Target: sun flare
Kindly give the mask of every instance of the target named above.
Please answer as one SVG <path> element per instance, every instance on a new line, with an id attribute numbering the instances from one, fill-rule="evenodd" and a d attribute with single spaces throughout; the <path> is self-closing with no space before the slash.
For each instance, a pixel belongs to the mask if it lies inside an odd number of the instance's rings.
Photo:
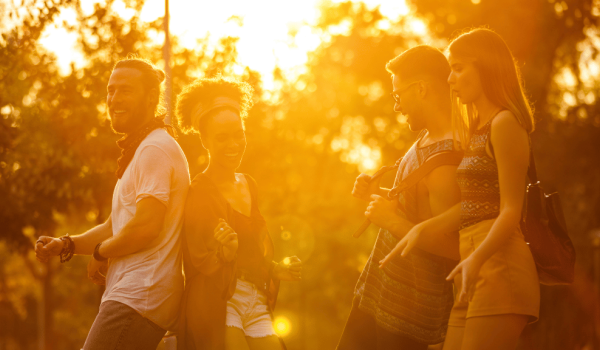
<path id="1" fill-rule="evenodd" d="M 308 61 L 308 53 L 314 50 L 325 40 L 326 35 L 313 27 L 320 15 L 319 7 L 323 4 L 322 0 L 288 1 L 273 0 L 241 1 L 230 0 L 217 2 L 171 1 L 169 6 L 170 14 L 170 31 L 185 48 L 196 48 L 198 39 L 208 38 L 210 47 L 215 48 L 220 38 L 231 36 L 239 38 L 236 48 L 238 52 L 238 61 L 234 71 L 241 72 L 245 66 L 261 73 L 265 90 L 277 89 L 272 80 L 274 67 L 280 68 L 288 78 L 294 78 L 303 72 L 303 65 Z M 44 33 L 42 44 L 51 51 L 56 52 L 62 73 L 68 74 L 72 62 L 77 67 L 85 66 L 85 62 L 77 47 L 75 34 L 67 32 L 63 27 L 62 23 L 72 24 L 76 20 L 75 11 L 66 9 L 62 12 L 56 21 L 57 25 L 49 27 Z M 383 16 L 391 20 L 396 20 L 401 16 L 410 16 L 411 11 L 404 1 L 392 0 L 377 1 L 367 0 L 363 2 L 370 8 L 378 7 Z M 147 23 L 164 17 L 164 0 L 147 0 L 144 5 L 139 18 Z M 134 15 L 135 11 L 127 7 L 122 0 L 116 0 L 111 8 L 126 20 Z M 101 0 L 86 0 L 81 2 L 83 12 L 89 14 L 93 11 L 95 4 L 105 2 Z M 412 21 L 411 28 L 416 34 L 425 34 L 426 28 L 421 21 Z M 156 33 L 154 39 L 159 45 L 164 39 L 163 33 Z"/>

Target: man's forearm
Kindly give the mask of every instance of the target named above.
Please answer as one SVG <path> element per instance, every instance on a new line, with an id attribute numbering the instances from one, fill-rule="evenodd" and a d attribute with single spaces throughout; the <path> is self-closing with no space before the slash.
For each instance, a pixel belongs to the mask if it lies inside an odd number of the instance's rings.
<path id="1" fill-rule="evenodd" d="M 439 215 L 425 221 L 420 224 L 423 228 L 416 246 L 421 249 L 436 255 L 441 256 L 455 260 L 460 260 L 459 249 L 459 241 L 458 237 L 455 233 L 460 225 L 460 203 L 458 203 L 445 212 Z"/>
<path id="2" fill-rule="evenodd" d="M 423 235 L 428 235 L 432 234 L 434 235 L 443 234 L 447 234 L 453 232 L 458 231 L 460 224 L 460 203 L 457 203 L 446 211 L 423 222 L 419 224 L 424 227 L 422 231 Z"/>
<path id="3" fill-rule="evenodd" d="M 389 225 L 386 229 L 393 235 L 398 239 L 402 239 L 415 225 L 407 219 L 404 218 L 399 215 L 396 215 L 393 220 L 390 221 Z"/>
<path id="4" fill-rule="evenodd" d="M 103 242 L 99 252 L 102 257 L 109 258 L 116 258 L 135 253 L 150 245 L 153 240 L 159 236 L 160 229 L 154 225 L 142 222 L 138 220 L 132 219 L 129 223 L 124 226 L 122 230 L 117 236 L 113 236 Z"/>
<path id="5" fill-rule="evenodd" d="M 163 227 L 166 207 L 162 202 L 153 197 L 148 197 L 139 201 L 136 206 L 136 212 L 134 216 L 128 223 L 124 225 L 120 232 L 103 242 L 99 250 L 101 256 L 107 258 L 117 258 L 135 253 L 149 246 L 158 238 Z"/>
<path id="6" fill-rule="evenodd" d="M 110 217 L 106 222 L 95 227 L 91 229 L 80 235 L 71 237 L 75 245 L 75 254 L 82 255 L 93 255 L 94 247 L 99 243 L 111 237 L 112 235 L 112 223 Z"/>
<path id="7" fill-rule="evenodd" d="M 421 249 L 435 255 L 444 257 L 453 260 L 460 260 L 459 245 L 459 241 L 458 234 L 441 233 L 435 234 L 430 233 L 425 235 L 420 235 L 416 246 Z"/>

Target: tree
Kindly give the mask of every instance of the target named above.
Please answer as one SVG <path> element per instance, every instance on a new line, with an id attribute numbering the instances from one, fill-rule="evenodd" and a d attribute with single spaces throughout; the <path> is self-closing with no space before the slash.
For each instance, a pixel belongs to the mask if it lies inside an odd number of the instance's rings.
<path id="1" fill-rule="evenodd" d="M 277 258 L 295 254 L 305 261 L 305 274 L 301 284 L 283 284 L 275 313 L 292 320 L 292 331 L 285 341 L 290 349 L 335 347 L 351 304 L 353 287 L 372 247 L 376 232 L 373 228 L 357 241 L 350 235 L 361 222 L 364 205 L 349 195 L 359 171 L 372 172 L 380 165 L 392 163 L 406 151 L 416 135 L 408 131 L 402 117 L 393 112 L 390 77 L 384 68 L 386 62 L 407 48 L 426 41 L 442 48 L 460 28 L 487 23 L 507 40 L 522 67 L 527 88 L 538 112 L 538 130 L 532 137 L 543 184 L 562 193 L 569 226 L 584 267 L 590 259 L 585 246 L 587 230 L 598 226 L 599 191 L 597 154 L 598 142 L 597 102 L 588 96 L 597 94 L 597 80 L 585 80 L 586 64 L 597 56 L 592 44 L 598 15 L 589 1 L 551 2 L 532 0 L 503 2 L 454 0 L 414 1 L 412 12 L 426 22 L 431 34 L 423 36 L 411 30 L 411 17 L 387 18 L 379 11 L 358 3 L 323 3 L 320 21 L 311 29 L 321 35 L 323 42 L 311 55 L 304 74 L 292 81 L 276 67 L 276 91 L 264 91 L 260 75 L 248 67 L 239 77 L 254 86 L 256 103 L 247 122 L 248 148 L 240 171 L 250 174 L 259 181 L 261 208 L 275 242 Z M 0 185 L 0 223 L 3 228 L 0 247 L 0 316 L 37 334 L 46 328 L 46 349 L 81 347 L 94 317 L 102 290 L 85 281 L 86 258 L 76 257 L 68 265 L 50 264 L 45 272 L 33 259 L 31 249 L 36 236 L 47 234 L 57 236 L 69 232 L 79 233 L 108 217 L 118 150 L 114 142 L 118 137 L 111 131 L 104 101 L 107 80 L 116 60 L 135 52 L 161 65 L 161 43 L 152 42 L 149 34 L 162 30 L 161 20 L 146 24 L 138 18 L 144 1 L 125 1 L 138 12 L 127 22 L 114 13 L 111 0 L 95 6 L 93 13 L 83 13 L 79 1 L 40 2 L 0 40 Z M 590 341 L 595 309 L 584 306 L 596 303 L 584 273 L 573 288 L 543 289 L 542 319 L 528 330 L 521 348 L 568 349 Z M 174 37 L 172 61 L 173 97 L 194 78 L 219 74 L 234 76 L 233 65 L 237 63 L 236 38 L 223 38 L 215 49 L 202 40 L 193 48 L 182 47 Z M 77 23 L 70 30 L 76 33 L 87 64 L 62 76 L 58 71 L 55 58 L 38 45 L 41 32 L 66 8 L 77 12 Z M 197 136 L 180 134 L 178 140 L 188 160 L 192 177 L 203 170 L 209 160 Z M 31 334 L 0 332 L 0 344 L 9 334 L 23 344 L 31 343 Z M 46 300 L 43 328 L 33 321 L 42 300 Z M 565 71 L 574 73 L 575 84 L 564 85 Z M 37 294 L 36 278 L 41 282 L 41 299 Z M 17 274 L 25 265 L 28 273 Z"/>
<path id="2" fill-rule="evenodd" d="M 0 48 L 1 95 L 0 100 L 0 193 L 3 199 L 0 203 L 0 223 L 3 228 L 1 239 L 13 250 L 9 259 L 15 259 L 28 269 L 25 273 L 31 284 L 41 283 L 40 297 L 28 292 L 19 293 L 8 287 L 16 277 L 3 263 L 0 270 L 0 296 L 0 300 L 12 300 L 16 303 L 36 299 L 43 312 L 36 312 L 44 321 L 33 323 L 36 337 L 19 333 L 7 334 L 24 344 L 35 343 L 37 337 L 45 337 L 45 349 L 81 347 L 95 315 L 102 290 L 86 281 L 86 258 L 76 257 L 66 266 L 55 261 L 44 266 L 36 262 L 32 254 L 33 243 L 40 235 L 59 236 L 69 231 L 79 233 L 106 220 L 109 214 L 113 187 L 116 182 L 115 172 L 119 149 L 114 142 L 120 137 L 112 132 L 106 111 L 105 99 L 107 82 L 115 62 L 130 53 L 137 53 L 158 63 L 160 59 L 160 43 L 154 43 L 147 37 L 151 30 L 161 30 L 161 21 L 143 23 L 136 16 L 127 22 L 111 10 L 112 0 L 105 5 L 97 4 L 92 14 L 84 14 L 78 1 L 65 0 L 58 2 L 36 2 L 24 19 L 12 14 L 19 22 L 4 35 Z M 55 57 L 42 49 L 38 42 L 45 26 L 52 24 L 58 13 L 67 9 L 75 10 L 78 16 L 78 24 L 69 29 L 78 34 L 80 47 L 88 62 L 81 70 L 74 67 L 66 76 L 59 74 Z M 178 48 L 174 70 L 176 84 L 181 85 L 190 81 L 189 73 L 195 64 L 214 72 L 225 69 L 229 64 L 231 55 L 235 53 L 233 39 L 223 39 L 222 49 L 217 49 L 212 58 L 190 49 Z M 8 303 L 4 309 L 12 318 L 28 320 L 31 314 L 18 315 Z"/>

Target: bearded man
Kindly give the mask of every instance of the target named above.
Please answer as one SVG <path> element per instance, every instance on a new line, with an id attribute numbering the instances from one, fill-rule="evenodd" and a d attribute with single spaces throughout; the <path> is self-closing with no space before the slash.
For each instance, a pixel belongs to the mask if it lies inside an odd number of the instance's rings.
<path id="1" fill-rule="evenodd" d="M 190 181 L 187 161 L 170 128 L 163 120 L 164 116 L 155 116 L 161 98 L 161 84 L 165 77 L 164 72 L 154 67 L 149 61 L 138 58 L 127 58 L 116 63 L 107 86 L 107 104 L 113 131 L 125 135 L 117 143 L 122 150 L 122 156 L 118 159 L 117 180 L 113 195 L 111 214 L 105 223 L 99 225 L 78 236 L 56 238 L 43 236 L 38 239 L 35 249 L 38 260 L 45 262 L 55 256 L 60 256 L 61 262 L 67 261 L 75 254 L 92 255 L 88 268 L 88 276 L 95 284 L 106 285 L 99 311 L 83 346 L 83 350 L 120 349 L 155 349 L 167 330 L 175 328 L 183 285 L 180 239 L 185 201 Z"/>

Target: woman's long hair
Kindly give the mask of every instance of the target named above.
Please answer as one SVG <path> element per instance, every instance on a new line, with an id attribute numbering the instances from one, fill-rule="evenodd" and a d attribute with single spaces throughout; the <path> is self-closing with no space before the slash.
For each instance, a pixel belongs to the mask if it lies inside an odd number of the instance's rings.
<path id="1" fill-rule="evenodd" d="M 533 109 L 525 95 L 523 84 L 519 70 L 507 44 L 500 36 L 491 30 L 483 28 L 477 28 L 459 36 L 450 43 L 447 51 L 454 57 L 459 57 L 463 59 L 472 60 L 479 73 L 484 94 L 492 102 L 504 109 L 511 111 L 516 117 L 523 128 L 530 134 L 534 129 Z M 468 147 L 471 135 L 478 128 L 479 118 L 477 111 L 473 103 L 461 104 L 457 96 L 453 92 L 452 97 L 453 127 L 455 140 L 459 141 L 463 148 Z"/>

